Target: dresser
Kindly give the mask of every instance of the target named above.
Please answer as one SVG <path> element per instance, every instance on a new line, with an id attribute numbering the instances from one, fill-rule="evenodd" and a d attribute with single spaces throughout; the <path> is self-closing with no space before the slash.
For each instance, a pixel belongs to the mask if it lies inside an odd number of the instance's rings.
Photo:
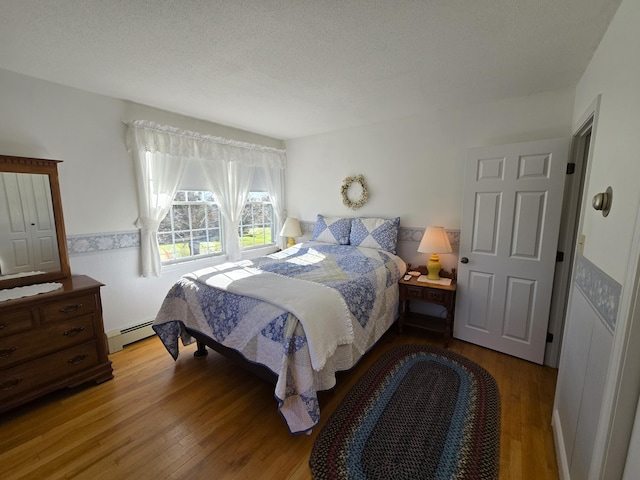
<path id="1" fill-rule="evenodd" d="M 87 276 L 75 275 L 56 281 L 62 284 L 62 288 L 49 293 L 0 302 L 0 413 L 57 389 L 74 386 L 87 382 L 99 383 L 113 378 L 111 363 L 108 358 L 103 322 L 100 289 L 102 284 Z"/>

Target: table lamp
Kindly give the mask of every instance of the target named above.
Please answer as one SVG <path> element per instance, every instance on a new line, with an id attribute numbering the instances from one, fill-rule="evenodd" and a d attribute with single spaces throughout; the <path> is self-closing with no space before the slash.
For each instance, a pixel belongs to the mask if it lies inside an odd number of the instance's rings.
<path id="1" fill-rule="evenodd" d="M 430 253 L 431 255 L 426 266 L 428 272 L 427 279 L 436 281 L 440 279 L 439 273 L 442 267 L 440 263 L 438 254 L 452 253 L 452 249 L 447 235 L 443 227 L 437 226 L 431 226 L 426 229 L 417 251 L 423 253 Z"/>
<path id="2" fill-rule="evenodd" d="M 287 248 L 295 245 L 295 237 L 302 236 L 302 232 L 300 224 L 297 218 L 292 217 L 288 217 L 285 221 L 283 226 L 279 235 L 283 237 L 289 237 Z"/>

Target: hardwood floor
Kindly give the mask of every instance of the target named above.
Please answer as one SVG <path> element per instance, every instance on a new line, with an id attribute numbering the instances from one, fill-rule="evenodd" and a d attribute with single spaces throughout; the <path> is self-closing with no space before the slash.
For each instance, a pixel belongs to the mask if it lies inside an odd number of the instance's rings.
<path id="1" fill-rule="evenodd" d="M 337 388 L 319 395 L 323 421 L 311 435 L 290 435 L 276 408 L 272 386 L 235 366 L 232 362 L 211 351 L 206 359 L 192 358 L 195 346 L 182 348 L 179 360 L 175 363 L 156 337 L 138 342 L 111 356 L 115 378 L 103 384 L 60 391 L 0 416 L 0 462 L 3 479 L 50 479 L 67 478 L 92 479 L 311 479 L 308 461 L 313 442 L 324 422 L 359 376 L 386 350 L 403 343 L 442 344 L 440 339 L 409 329 L 401 336 L 392 328 L 352 371 L 339 374 Z M 551 415 L 557 371 L 453 339 L 449 348 L 479 363 L 493 375 L 499 386 L 502 405 L 500 479 L 558 479 L 551 427 Z"/>

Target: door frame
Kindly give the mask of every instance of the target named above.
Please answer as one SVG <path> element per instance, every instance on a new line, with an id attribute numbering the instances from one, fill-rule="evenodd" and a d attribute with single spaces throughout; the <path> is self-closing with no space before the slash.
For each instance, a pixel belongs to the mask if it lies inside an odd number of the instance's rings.
<path id="1" fill-rule="evenodd" d="M 583 198 L 593 147 L 596 117 L 599 108 L 600 96 L 596 100 L 578 123 L 579 127 L 575 130 L 572 138 L 569 162 L 575 165 L 574 173 L 565 179 L 565 188 L 563 201 L 561 223 L 558 242 L 558 251 L 564 253 L 564 261 L 556 263 L 550 310 L 548 332 L 553 335 L 553 341 L 546 346 L 544 360 L 544 365 L 558 368 L 569 299 L 574 260 L 576 252 L 582 252 L 583 245 L 578 239 L 582 218 Z"/>

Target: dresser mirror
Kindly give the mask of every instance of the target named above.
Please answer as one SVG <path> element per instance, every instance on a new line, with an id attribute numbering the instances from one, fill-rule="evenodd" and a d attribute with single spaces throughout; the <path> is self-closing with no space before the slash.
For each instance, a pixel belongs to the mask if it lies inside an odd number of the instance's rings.
<path id="1" fill-rule="evenodd" d="M 0 155 L 0 289 L 46 282 L 64 278 L 70 275 L 70 269 L 66 241 L 57 166 L 61 161 Z"/>

